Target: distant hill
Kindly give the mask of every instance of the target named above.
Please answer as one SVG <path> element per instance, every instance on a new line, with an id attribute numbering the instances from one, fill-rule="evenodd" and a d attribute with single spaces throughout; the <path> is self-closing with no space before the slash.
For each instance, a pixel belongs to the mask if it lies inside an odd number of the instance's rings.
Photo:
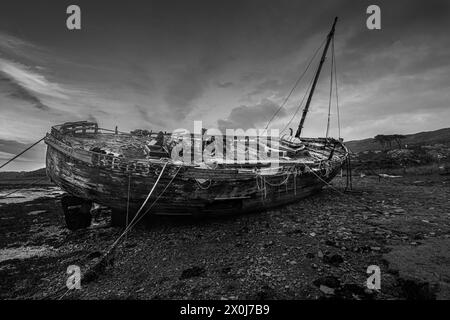
<path id="1" fill-rule="evenodd" d="M 402 140 L 402 144 L 405 144 L 409 146 L 425 145 L 440 144 L 450 145 L 450 128 L 445 128 L 437 130 L 404 135 L 406 138 Z M 370 139 L 356 140 L 345 142 L 345 144 L 352 152 L 357 153 L 365 151 L 373 151 L 382 149 L 379 143 L 378 143 L 372 138 L 368 138 Z"/>
<path id="2" fill-rule="evenodd" d="M 37 178 L 46 176 L 46 168 L 42 168 L 37 170 L 26 172 L 28 171 L 22 171 L 18 172 L 14 171 L 10 171 L 0 172 L 0 179 L 15 179 L 26 178 L 37 177 Z"/>
<path id="3" fill-rule="evenodd" d="M 37 185 L 46 185 L 51 184 L 50 180 L 47 177 L 45 168 L 40 169 L 28 172 L 24 171 L 18 172 L 10 171 L 0 172 L 0 185 L 23 185 L 38 181 Z"/>

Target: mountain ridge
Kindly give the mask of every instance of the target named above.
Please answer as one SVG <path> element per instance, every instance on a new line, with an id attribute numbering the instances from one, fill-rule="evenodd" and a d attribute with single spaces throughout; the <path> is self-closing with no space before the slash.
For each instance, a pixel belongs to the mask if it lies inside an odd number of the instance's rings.
<path id="1" fill-rule="evenodd" d="M 404 134 L 405 139 L 402 139 L 402 144 L 409 146 L 427 145 L 436 144 L 443 144 L 450 145 L 450 128 L 443 128 L 438 130 L 428 131 L 424 131 L 416 133 L 410 134 Z M 358 140 L 353 140 L 345 142 L 345 144 L 353 153 L 357 153 L 367 151 L 371 151 L 382 150 L 381 145 L 373 138 L 368 138 L 364 139 Z"/>

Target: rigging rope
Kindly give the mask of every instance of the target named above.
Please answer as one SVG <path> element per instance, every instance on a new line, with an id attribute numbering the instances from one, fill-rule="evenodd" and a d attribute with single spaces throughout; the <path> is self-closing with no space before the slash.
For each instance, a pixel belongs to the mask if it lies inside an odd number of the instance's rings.
<path id="1" fill-rule="evenodd" d="M 334 39 L 334 37 L 333 36 L 332 43 L 332 57 L 334 64 L 334 74 L 335 86 L 336 106 L 337 112 L 338 132 L 338 137 L 340 140 L 341 136 L 341 131 L 340 118 L 339 101 L 338 92 L 337 75 L 337 71 L 335 54 Z"/>
<path id="2" fill-rule="evenodd" d="M 272 183 L 268 182 L 265 176 L 261 176 L 263 179 L 264 185 L 268 184 L 270 186 L 275 187 L 279 187 L 287 183 L 291 174 L 290 172 L 286 172 L 286 178 L 282 181 L 278 183 Z"/>
<path id="3" fill-rule="evenodd" d="M 300 109 L 303 104 L 303 103 L 306 98 L 308 93 L 312 86 L 314 78 L 312 78 L 308 87 L 302 99 L 295 112 L 289 121 L 284 128 L 280 131 L 281 133 L 285 131 L 289 126 L 294 119 L 298 113 Z"/>
<path id="4" fill-rule="evenodd" d="M 330 89 L 329 96 L 328 115 L 326 131 L 326 138 L 328 138 L 329 132 L 330 122 L 331 108 L 332 100 L 334 73 L 333 75 L 334 63 L 334 49 L 333 44 L 334 42 L 333 37 L 332 42 L 332 55 L 330 73 L 331 71 L 330 78 Z"/>
<path id="5" fill-rule="evenodd" d="M 203 190 L 208 190 L 210 187 L 212 183 L 212 180 L 210 179 L 206 180 L 209 182 L 207 186 L 205 187 L 201 185 L 203 184 L 196 179 L 194 179 L 196 182 L 198 187 Z"/>
<path id="6" fill-rule="evenodd" d="M 266 131 L 268 127 L 273 120 L 285 105 L 294 91 L 295 89 L 303 78 L 306 73 L 311 65 L 316 56 L 319 51 L 323 46 L 325 44 L 326 40 L 324 40 L 320 46 L 317 49 L 310 60 L 306 68 L 296 81 L 294 85 L 287 96 L 286 97 L 283 102 L 268 122 L 265 128 Z"/>
<path id="7" fill-rule="evenodd" d="M 45 137 L 45 136 L 40 139 L 24 150 L 12 158 L 2 165 L 1 164 L 0 169 L 7 165 L 8 164 L 16 159 L 27 151 L 31 149 L 33 147 L 39 143 L 46 138 Z"/>

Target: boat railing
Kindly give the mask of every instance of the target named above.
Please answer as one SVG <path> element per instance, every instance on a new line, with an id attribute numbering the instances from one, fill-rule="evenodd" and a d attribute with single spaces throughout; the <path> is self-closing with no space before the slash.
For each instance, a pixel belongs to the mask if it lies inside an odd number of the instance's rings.
<path id="1" fill-rule="evenodd" d="M 52 127 L 51 134 L 46 137 L 46 142 L 75 158 L 89 163 L 92 165 L 128 171 L 140 172 L 149 170 L 149 168 L 164 162 L 164 159 L 132 159 L 120 157 L 110 154 L 106 154 L 100 153 L 90 150 L 74 149 L 67 141 L 64 136 L 68 135 L 87 134 L 95 134 L 102 133 L 103 129 L 98 127 L 98 124 L 94 122 L 82 121 L 78 122 L 70 122 Z M 334 145 L 333 149 L 340 145 L 345 159 L 348 155 L 348 151 L 344 144 L 339 140 L 328 138 L 301 138 L 307 144 L 311 144 L 328 142 L 328 145 Z M 194 163 L 184 163 L 179 165 L 196 167 L 198 165 Z M 295 165 L 302 165 L 301 161 Z M 291 161 L 286 161 L 286 165 Z M 227 166 L 227 162 L 222 164 Z M 295 163 L 289 163 L 292 165 Z"/>
<path id="2" fill-rule="evenodd" d="M 76 122 L 67 122 L 63 124 L 55 126 L 52 127 L 52 133 L 57 132 L 64 135 L 65 134 L 70 134 L 74 135 L 77 134 L 98 133 L 99 127 L 98 129 L 98 124 L 94 122 L 83 121 L 80 121 Z"/>

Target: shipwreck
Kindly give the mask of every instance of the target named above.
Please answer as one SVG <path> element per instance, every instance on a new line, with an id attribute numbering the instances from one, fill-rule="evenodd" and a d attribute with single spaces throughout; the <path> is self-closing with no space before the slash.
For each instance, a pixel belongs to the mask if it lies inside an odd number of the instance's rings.
<path id="1" fill-rule="evenodd" d="M 348 160 L 349 154 L 341 139 L 329 138 L 304 138 L 301 133 L 319 76 L 335 31 L 336 18 L 327 36 L 320 61 L 312 80 L 307 101 L 297 131 L 283 136 L 276 141 L 259 141 L 257 137 L 243 137 L 242 151 L 244 158 L 229 157 L 238 140 L 237 136 L 204 140 L 201 136 L 189 134 L 189 139 L 181 139 L 180 135 L 172 133 L 147 131 L 122 132 L 100 128 L 97 123 L 85 121 L 66 123 L 52 127 L 44 139 L 47 145 L 46 164 L 47 174 L 53 182 L 68 193 L 61 200 L 67 226 L 71 230 L 88 227 L 91 222 L 91 210 L 94 203 L 111 208 L 113 225 L 125 226 L 135 222 L 146 214 L 205 216 L 231 214 L 263 210 L 297 201 L 319 191 L 332 180 Z M 202 153 L 209 149 L 209 158 L 196 161 L 184 161 L 173 157 L 174 151 L 187 140 L 189 147 L 197 145 Z M 252 154 L 267 154 L 267 152 L 278 155 L 276 164 L 269 158 L 259 156 L 250 161 Z"/>

